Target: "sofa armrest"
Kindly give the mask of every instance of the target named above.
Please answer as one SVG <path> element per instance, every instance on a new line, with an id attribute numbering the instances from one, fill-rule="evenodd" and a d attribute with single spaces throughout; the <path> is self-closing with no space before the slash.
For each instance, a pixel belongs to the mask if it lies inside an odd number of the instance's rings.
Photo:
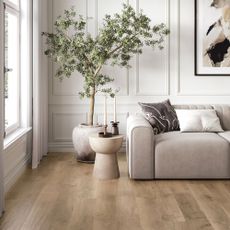
<path id="1" fill-rule="evenodd" d="M 127 122 L 127 131 L 126 146 L 127 150 L 126 152 L 127 156 L 128 168 L 130 178 L 135 179 L 153 179 L 155 176 L 155 172 L 154 167 L 155 169 L 154 156 L 154 135 L 152 126 L 149 123 L 143 116 L 139 114 L 140 115 L 132 115 L 128 117 Z"/>

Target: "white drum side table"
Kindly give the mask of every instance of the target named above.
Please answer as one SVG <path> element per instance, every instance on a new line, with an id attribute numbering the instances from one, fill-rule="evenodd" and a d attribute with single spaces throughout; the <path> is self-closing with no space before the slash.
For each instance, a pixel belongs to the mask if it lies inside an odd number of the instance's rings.
<path id="1" fill-rule="evenodd" d="M 121 147 L 123 139 L 123 135 L 118 135 L 106 138 L 100 137 L 98 137 L 98 134 L 93 134 L 89 136 L 89 142 L 91 146 L 91 147 L 96 153 L 96 157 L 94 167 L 93 176 L 99 179 L 112 179 L 119 178 L 120 174 L 119 172 L 119 168 L 117 158 L 117 153 L 118 151 Z"/>

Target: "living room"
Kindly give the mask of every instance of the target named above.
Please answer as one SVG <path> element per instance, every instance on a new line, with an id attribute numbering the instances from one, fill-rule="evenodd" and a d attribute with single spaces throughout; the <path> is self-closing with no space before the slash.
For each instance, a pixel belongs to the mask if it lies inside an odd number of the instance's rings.
<path id="1" fill-rule="evenodd" d="M 156 229 L 230 229 L 230 88 L 230 38 L 230 0 L 126 0 L 0 0 L 0 142 L 0 229 L 26 230 L 43 229 L 126 229 L 130 228 L 139 230 Z"/>

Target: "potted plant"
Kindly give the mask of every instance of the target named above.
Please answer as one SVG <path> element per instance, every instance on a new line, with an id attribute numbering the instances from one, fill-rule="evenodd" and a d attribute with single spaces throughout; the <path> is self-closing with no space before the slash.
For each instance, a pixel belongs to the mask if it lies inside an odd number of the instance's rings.
<path id="1" fill-rule="evenodd" d="M 129 67 L 129 61 L 133 55 L 142 53 L 142 49 L 144 45 L 163 49 L 164 37 L 170 32 L 163 23 L 158 25 L 150 26 L 151 21 L 142 11 L 138 14 L 130 5 L 124 4 L 121 13 L 113 15 L 105 15 L 102 26 L 99 30 L 98 36 L 94 37 L 87 33 L 85 29 L 87 21 L 81 15 L 77 15 L 73 6 L 70 10 L 64 10 L 64 15 L 58 17 L 54 24 L 54 33 L 43 32 L 42 35 L 46 37 L 47 49 L 45 52 L 52 60 L 58 64 L 56 75 L 61 80 L 65 77 L 69 78 L 73 72 L 77 70 L 81 74 L 84 79 L 84 84 L 83 91 L 79 93 L 81 98 L 89 98 L 88 129 L 93 127 L 93 122 L 95 103 L 95 95 L 100 92 L 114 97 L 115 93 L 111 87 L 106 87 L 106 84 L 115 80 L 102 72 L 102 67 L 107 64 L 116 65 L 123 67 Z M 79 160 L 93 160 L 92 154 L 83 153 L 84 157 L 79 157 L 79 150 L 77 149 Z M 81 136 L 87 136 L 86 133 Z"/>

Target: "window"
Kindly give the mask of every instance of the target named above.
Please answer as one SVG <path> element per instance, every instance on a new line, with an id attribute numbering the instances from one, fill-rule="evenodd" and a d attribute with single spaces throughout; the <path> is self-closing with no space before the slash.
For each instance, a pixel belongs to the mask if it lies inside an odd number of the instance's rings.
<path id="1" fill-rule="evenodd" d="M 15 4 L 17 7 L 19 4 L 19 0 L 8 0 L 9 2 Z"/>
<path id="2" fill-rule="evenodd" d="M 20 125 L 20 64 L 19 60 L 20 50 L 20 19 L 19 4 L 19 0 L 4 0 L 4 42 L 5 48 L 4 57 L 5 65 L 4 69 L 5 99 L 5 131 L 6 135 L 16 130 Z"/>

